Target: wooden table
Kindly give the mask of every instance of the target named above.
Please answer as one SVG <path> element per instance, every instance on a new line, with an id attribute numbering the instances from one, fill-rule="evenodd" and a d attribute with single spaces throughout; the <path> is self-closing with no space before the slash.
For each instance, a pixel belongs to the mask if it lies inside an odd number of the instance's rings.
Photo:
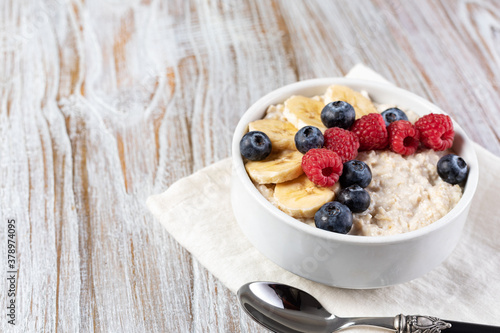
<path id="1" fill-rule="evenodd" d="M 164 231 L 144 206 L 147 196 L 164 190 L 176 180 L 229 155 L 232 131 L 246 108 L 264 94 L 284 84 L 315 77 L 345 75 L 354 64 L 363 62 L 399 86 L 428 98 L 453 116 L 474 140 L 500 155 L 500 3 L 496 1 L 394 1 L 374 0 L 352 1 L 240 1 L 70 0 L 12 0 L 1 3 L 0 102 L 0 208 L 4 225 L 11 219 L 16 219 L 17 247 L 16 326 L 9 325 L 2 312 L 0 332 L 265 332 L 240 310 L 236 298 Z M 3 256 L 0 278 L 6 282 L 7 228 L 1 228 L 0 239 Z M 1 292 L 0 303 L 5 310 L 7 293 Z"/>

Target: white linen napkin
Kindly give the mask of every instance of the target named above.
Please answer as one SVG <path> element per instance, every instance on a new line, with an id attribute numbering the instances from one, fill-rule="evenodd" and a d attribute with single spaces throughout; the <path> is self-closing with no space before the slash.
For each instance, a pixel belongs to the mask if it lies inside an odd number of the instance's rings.
<path id="1" fill-rule="evenodd" d="M 229 289 L 235 293 L 243 283 L 254 281 L 274 281 L 288 284 L 311 293 L 330 311 L 339 316 L 392 316 L 400 313 L 430 315 L 450 320 L 474 322 L 500 326 L 500 205 L 497 200 L 500 189 L 500 158 L 476 144 L 476 149 L 480 167 L 479 183 L 461 241 L 450 257 L 441 265 L 421 278 L 400 285 L 370 290 L 354 290 L 329 287 L 300 277 L 281 268 L 269 260 L 250 244 L 237 225 L 231 209 L 230 194 L 231 158 L 224 159 L 174 183 L 164 193 L 150 196 L 147 201 L 148 208 L 172 236 Z M 383 77 L 363 65 L 357 65 L 349 73 L 347 77 L 387 82 Z M 352 328 L 349 332 L 379 331 L 375 329 Z"/>

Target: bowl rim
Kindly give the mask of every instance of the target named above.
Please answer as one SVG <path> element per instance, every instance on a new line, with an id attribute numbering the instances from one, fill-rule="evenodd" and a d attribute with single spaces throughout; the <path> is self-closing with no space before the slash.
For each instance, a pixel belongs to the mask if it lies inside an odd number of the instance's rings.
<path id="1" fill-rule="evenodd" d="M 388 83 L 383 83 L 371 80 L 353 79 L 342 77 L 327 77 L 300 81 L 286 85 L 270 92 L 259 99 L 250 106 L 241 117 L 233 134 L 232 147 L 232 170 L 241 181 L 244 187 L 261 206 L 288 226 L 314 237 L 344 243 L 372 245 L 393 244 L 419 238 L 442 228 L 450 223 L 468 207 L 476 191 L 479 176 L 477 156 L 472 141 L 461 127 L 452 119 L 456 136 L 457 132 L 471 147 L 473 160 L 468 159 L 469 173 L 465 188 L 460 200 L 454 208 L 440 219 L 424 227 L 401 234 L 374 236 L 367 236 L 340 234 L 319 229 L 303 223 L 280 210 L 269 202 L 257 189 L 246 172 L 239 148 L 239 142 L 247 130 L 249 122 L 255 119 L 255 113 L 264 113 L 269 105 L 279 103 L 274 100 L 279 99 L 283 100 L 295 94 L 300 94 L 298 91 L 316 87 L 336 84 L 349 86 L 361 85 L 367 88 L 384 89 L 402 95 L 406 98 L 422 104 L 427 108 L 428 113 L 446 113 L 437 106 L 426 99 L 411 92 Z"/>

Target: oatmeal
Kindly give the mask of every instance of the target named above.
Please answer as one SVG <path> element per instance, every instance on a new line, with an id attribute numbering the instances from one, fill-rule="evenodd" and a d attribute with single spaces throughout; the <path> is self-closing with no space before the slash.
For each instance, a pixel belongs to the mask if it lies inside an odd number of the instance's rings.
<path id="1" fill-rule="evenodd" d="M 462 190 L 459 185 L 452 185 L 445 182 L 439 177 L 436 171 L 436 165 L 440 157 L 450 152 L 436 152 L 432 150 L 424 150 L 408 157 L 405 157 L 390 151 L 378 151 L 360 152 L 357 159 L 365 162 L 370 167 L 373 177 L 371 182 L 366 189 L 371 197 L 371 203 L 368 209 L 363 213 L 353 214 L 353 227 L 350 233 L 371 236 L 397 234 L 415 230 L 433 223 L 448 213 L 458 202 L 462 195 Z"/>
<path id="2" fill-rule="evenodd" d="M 371 172 L 371 181 L 364 189 L 356 189 L 368 192 L 370 202 L 358 213 L 352 213 L 352 226 L 348 234 L 367 236 L 375 236 L 399 234 L 422 228 L 442 218 L 458 203 L 462 195 L 461 185 L 447 183 L 438 174 L 437 165 L 442 157 L 452 153 L 450 141 L 442 141 L 438 150 L 430 149 L 419 143 L 420 134 L 425 132 L 426 121 L 415 124 L 420 119 L 418 115 L 408 110 L 395 110 L 405 115 L 397 125 L 387 127 L 375 124 L 380 116 L 372 117 L 371 123 L 358 125 L 357 138 L 363 133 L 370 135 L 373 126 L 383 127 L 382 131 L 386 131 L 387 138 L 380 137 L 376 142 L 367 142 L 360 139 L 358 146 L 350 148 L 342 147 L 342 141 L 336 152 L 339 156 L 335 166 L 329 165 L 323 166 L 319 174 L 312 174 L 302 158 L 301 171 L 297 168 L 299 161 L 291 139 L 297 132 L 301 133 L 306 126 L 314 127 L 326 135 L 325 119 L 320 119 L 321 110 L 326 103 L 337 100 L 341 96 L 355 112 L 356 122 L 362 117 L 383 112 L 398 106 L 372 103 L 365 92 L 354 92 L 347 87 L 331 86 L 324 95 L 311 98 L 292 96 L 284 104 L 270 105 L 264 118 L 272 121 L 261 121 L 250 123 L 250 129 L 269 133 L 270 141 L 277 143 L 264 163 L 252 161 L 245 164 L 246 168 L 256 187 L 265 198 L 275 206 L 300 221 L 313 226 L 318 226 L 315 215 L 319 207 L 332 201 L 332 197 L 337 198 L 342 189 L 337 181 L 341 171 L 334 169 L 357 154 L 355 159 L 365 163 Z M 333 182 L 321 183 L 323 178 L 334 172 L 339 172 Z M 321 141 L 320 145 L 311 147 L 321 153 L 329 145 Z M 315 193 L 318 200 L 314 205 L 306 193 Z M 314 168 L 323 161 L 320 153 L 318 159 L 311 162 Z M 272 172 L 272 181 L 265 181 L 264 172 Z M 277 126 L 273 122 L 279 121 L 288 124 Z M 443 136 L 444 140 L 450 135 L 447 131 Z M 398 143 L 397 135 L 404 135 Z M 364 150 L 358 152 L 359 144 Z M 415 129 L 420 124 L 420 133 Z M 443 131 L 448 130 L 444 124 Z M 340 104 L 335 107 L 346 107 Z M 352 129 L 357 126 L 347 127 Z M 276 151 L 276 145 L 280 150 Z"/>

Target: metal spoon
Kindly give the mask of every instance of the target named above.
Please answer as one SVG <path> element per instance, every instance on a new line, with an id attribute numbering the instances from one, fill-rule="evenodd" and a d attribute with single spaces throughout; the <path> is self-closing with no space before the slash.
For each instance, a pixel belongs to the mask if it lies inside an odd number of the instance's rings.
<path id="1" fill-rule="evenodd" d="M 399 333 L 414 333 L 421 332 L 438 333 L 447 328 L 446 333 L 470 332 L 500 333 L 500 327 L 489 326 L 467 323 L 444 321 L 434 317 L 415 315 L 405 316 L 401 314 L 394 317 L 366 317 L 344 318 L 338 317 L 325 310 L 318 300 L 306 292 L 287 285 L 270 282 L 254 282 L 243 285 L 238 291 L 238 297 L 241 305 L 245 312 L 263 326 L 275 332 L 284 333 L 315 332 L 321 333 L 338 331 L 353 326 L 373 326 Z"/>

